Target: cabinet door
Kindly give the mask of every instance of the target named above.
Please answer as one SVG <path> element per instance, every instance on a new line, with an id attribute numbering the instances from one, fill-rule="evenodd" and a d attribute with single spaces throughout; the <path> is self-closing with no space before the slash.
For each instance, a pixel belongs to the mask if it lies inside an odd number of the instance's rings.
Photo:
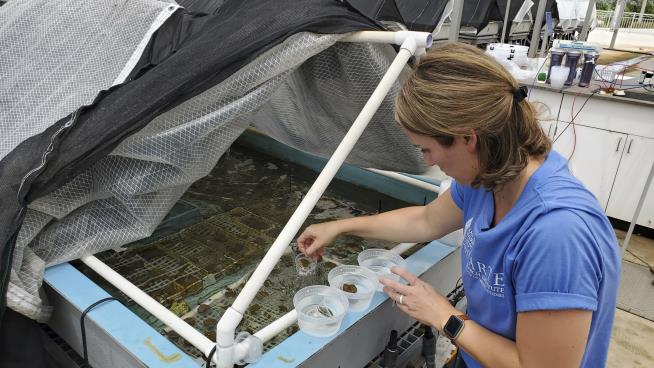
<path id="1" fill-rule="evenodd" d="M 543 120 L 556 120 L 559 115 L 559 113 L 564 96 L 563 94 L 557 91 L 551 91 L 538 88 L 530 88 L 530 92 L 529 101 L 534 104 L 539 113 L 539 118 Z"/>
<path id="2" fill-rule="evenodd" d="M 606 209 L 613 184 L 620 163 L 620 159 L 625 146 L 627 135 L 622 133 L 618 133 L 574 124 L 574 128 L 568 123 L 558 122 L 557 134 L 553 148 L 569 160 L 570 171 L 595 195 L 603 209 Z"/>
<path id="3" fill-rule="evenodd" d="M 607 215 L 629 222 L 632 220 L 639 200 L 644 188 L 654 157 L 654 139 L 634 136 L 627 136 L 626 145 L 612 192 L 607 210 Z M 637 221 L 638 224 L 652 228 L 654 228 L 654 183 L 652 183 L 648 189 L 649 190 Z"/>

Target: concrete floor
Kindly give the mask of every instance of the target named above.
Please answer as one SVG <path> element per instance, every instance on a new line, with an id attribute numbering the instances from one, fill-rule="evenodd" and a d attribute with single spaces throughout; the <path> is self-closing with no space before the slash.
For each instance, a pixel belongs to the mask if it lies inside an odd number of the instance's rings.
<path id="1" fill-rule="evenodd" d="M 627 261 L 637 264 L 649 267 L 650 269 L 654 269 L 654 239 L 651 239 L 636 235 L 633 235 L 630 241 L 627 252 L 625 253 L 624 258 Z M 620 230 L 616 230 L 616 234 L 621 244 L 624 239 L 626 232 Z"/>
<path id="2" fill-rule="evenodd" d="M 654 349 L 651 348 L 654 341 L 654 322 L 648 320 L 630 313 L 617 309 L 614 323 L 613 332 L 609 349 L 607 367 L 613 368 L 638 367 L 654 367 Z"/>
<path id="3" fill-rule="evenodd" d="M 624 367 L 654 367 L 654 322 L 617 308 L 608 357 L 607 367 L 613 368 Z M 629 248 L 624 257 L 625 261 L 634 263 L 654 269 L 654 240 L 634 235 L 630 241 Z M 624 238 L 625 232 L 616 230 L 620 243 Z"/>

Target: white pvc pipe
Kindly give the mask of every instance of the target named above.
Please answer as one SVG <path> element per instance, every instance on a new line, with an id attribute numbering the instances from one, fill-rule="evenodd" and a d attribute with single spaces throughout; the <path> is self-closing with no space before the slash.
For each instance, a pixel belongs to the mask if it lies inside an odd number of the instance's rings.
<path id="1" fill-rule="evenodd" d="M 400 255 L 413 247 L 419 243 L 400 243 L 391 249 L 390 251 L 396 254 Z"/>
<path id="2" fill-rule="evenodd" d="M 221 318 L 217 325 L 217 368 L 228 368 L 233 367 L 234 347 L 234 331 L 242 319 L 244 313 L 300 228 L 360 137 L 366 127 L 399 76 L 409 59 L 417 49 L 416 40 L 412 37 L 407 37 L 391 65 L 347 133 L 307 193 L 242 290 L 232 305 Z"/>
<path id="3" fill-rule="evenodd" d="M 371 168 L 367 168 L 366 170 L 379 174 L 410 185 L 436 193 L 440 193 L 440 187 L 436 185 L 411 177 L 395 172 Z"/>
<path id="4" fill-rule="evenodd" d="M 276 336 L 290 326 L 294 324 L 297 320 L 297 312 L 294 308 L 293 310 L 289 312 L 254 334 L 254 336 L 258 337 L 263 343 L 265 343 Z"/>
<path id="5" fill-rule="evenodd" d="M 239 313 L 243 314 L 288 246 L 341 166 L 389 91 L 415 49 L 415 45 L 410 38 L 406 40 L 414 47 L 410 49 L 402 48 L 387 72 L 353 124 L 312 186 L 307 193 L 290 219 L 236 299 L 232 307 Z"/>
<path id="6" fill-rule="evenodd" d="M 163 306 L 140 289 L 94 256 L 81 257 L 81 261 L 96 272 L 161 321 L 202 352 L 207 356 L 215 345 L 215 343 L 206 337 L 169 310 Z"/>
<path id="7" fill-rule="evenodd" d="M 297 322 L 297 312 L 294 308 L 293 310 L 284 315 L 254 334 L 254 336 L 258 337 L 264 344 L 292 325 Z M 368 168 L 367 170 L 395 179 L 420 188 L 436 192 L 440 191 L 440 187 L 429 183 L 394 172 L 390 171 Z M 390 249 L 391 252 L 400 255 L 414 247 L 417 243 L 400 243 Z"/>
<path id="8" fill-rule="evenodd" d="M 416 44 L 417 48 L 429 48 L 432 44 L 432 34 L 427 32 L 401 31 L 394 32 L 382 31 L 359 31 L 347 36 L 340 40 L 342 42 L 360 42 L 379 43 L 403 45 L 407 38 L 413 38 Z"/>
<path id="9" fill-rule="evenodd" d="M 217 353 L 213 359 L 221 366 L 232 367 L 235 356 L 244 353 L 233 350 L 234 332 L 245 311 L 292 239 L 340 167 L 404 67 L 411 55 L 416 53 L 417 49 L 431 47 L 432 35 L 425 32 L 411 32 L 407 31 L 391 32 L 364 31 L 355 33 L 341 40 L 345 42 L 377 42 L 402 44 L 401 49 L 391 66 L 328 163 L 260 264 L 231 307 L 225 312 L 217 326 Z M 94 256 L 80 258 L 84 263 L 189 342 L 208 356 L 215 344 L 195 329 Z M 293 310 L 255 334 L 259 338 L 265 343 L 297 320 L 297 312 Z M 422 181 L 395 173 L 372 169 L 370 170 L 438 193 L 438 187 Z"/>

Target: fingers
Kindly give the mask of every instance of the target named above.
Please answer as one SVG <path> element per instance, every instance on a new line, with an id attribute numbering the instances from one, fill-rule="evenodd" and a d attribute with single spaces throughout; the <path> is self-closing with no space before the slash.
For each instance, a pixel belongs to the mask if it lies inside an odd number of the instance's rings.
<path id="1" fill-rule="evenodd" d="M 297 243 L 299 251 L 313 259 L 313 260 L 318 261 L 324 254 L 324 248 L 318 244 L 315 240 L 315 238 L 307 236 L 303 234 L 298 239 Z"/>
<path id="2" fill-rule="evenodd" d="M 399 307 L 402 311 L 408 314 L 410 314 L 411 311 L 406 302 L 406 294 L 403 299 L 403 303 L 400 303 L 400 298 L 403 294 L 399 293 L 392 289 L 384 286 L 383 290 L 391 299 L 395 301 L 395 305 Z"/>
<path id="3" fill-rule="evenodd" d="M 323 244 L 315 240 L 311 242 L 310 246 L 306 248 L 306 254 L 309 255 L 314 255 L 314 253 L 316 253 L 315 255 L 319 255 L 324 252 L 323 249 Z"/>
<path id="4" fill-rule="evenodd" d="M 314 237 L 308 230 L 308 228 L 300 234 L 300 235 L 297 239 L 298 249 L 302 250 L 306 249 L 313 241 Z"/>
<path id="5" fill-rule="evenodd" d="M 314 251 L 311 251 L 309 248 L 305 254 L 311 258 L 313 260 L 317 262 L 321 260 L 324 254 L 324 250 L 325 249 L 321 248 Z"/>
<path id="6" fill-rule="evenodd" d="M 306 254 L 307 251 L 310 246 L 313 242 L 313 240 L 312 238 L 308 238 L 302 239 L 298 238 L 297 244 L 298 246 L 298 250 Z"/>
<path id="7" fill-rule="evenodd" d="M 400 297 L 402 294 L 393 289 L 388 287 L 384 287 L 383 290 L 389 297 L 397 303 L 399 304 L 400 298 Z"/>
<path id="8" fill-rule="evenodd" d="M 311 225 L 304 230 L 297 239 L 298 249 L 300 251 L 306 255 L 315 258 L 321 257 L 324 253 L 323 249 L 324 245 L 324 241 L 319 240 L 321 237 L 315 232 L 314 225 Z"/>
<path id="9" fill-rule="evenodd" d="M 391 272 L 392 272 L 398 275 L 407 281 L 411 285 L 413 285 L 419 283 L 419 279 L 405 269 L 400 267 L 395 266 L 391 268 Z"/>
<path id="10" fill-rule="evenodd" d="M 398 292 L 405 295 L 410 293 L 411 286 L 409 285 L 405 285 L 390 279 L 384 277 L 380 277 L 379 282 L 386 287 L 390 289 Z"/>
<path id="11" fill-rule="evenodd" d="M 310 255 L 318 249 L 320 249 L 318 242 L 314 241 L 316 240 L 315 236 L 305 231 L 299 236 L 297 240 L 298 250 L 307 255 Z"/>
<path id="12" fill-rule="evenodd" d="M 421 281 L 416 277 L 405 269 L 398 267 L 394 267 L 390 270 L 410 283 L 407 285 L 388 278 L 382 277 L 379 278 L 379 282 L 387 289 L 391 290 L 397 293 L 405 295 L 412 295 L 418 293 L 420 289 L 415 289 L 416 286 L 421 285 Z"/>

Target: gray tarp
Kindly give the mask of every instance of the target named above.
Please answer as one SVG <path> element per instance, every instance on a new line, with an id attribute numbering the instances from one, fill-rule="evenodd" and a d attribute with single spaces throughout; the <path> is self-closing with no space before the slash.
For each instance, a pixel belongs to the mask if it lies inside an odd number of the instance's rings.
<path id="1" fill-rule="evenodd" d="M 9 307 L 35 319 L 45 319 L 48 313 L 38 294 L 44 267 L 119 246 L 148 236 L 190 184 L 208 173 L 221 155 L 244 129 L 252 123 L 279 140 L 303 150 L 327 156 L 332 152 L 390 64 L 390 46 L 336 43 L 341 35 L 297 33 L 263 53 L 219 83 L 159 115 L 142 129 L 124 140 L 108 155 L 64 182 L 62 186 L 45 196 L 31 201 L 17 240 L 8 298 Z M 113 61 L 119 51 L 94 50 L 98 43 L 81 42 L 73 51 L 68 44 L 60 44 L 48 53 L 60 57 L 57 69 L 79 68 L 80 59 L 70 54 L 101 55 L 99 59 L 87 62 L 86 69 L 105 68 L 102 63 L 115 63 L 115 74 L 89 90 L 85 98 L 61 107 L 78 84 L 89 86 L 81 82 L 64 80 L 48 85 L 46 101 L 54 101 L 39 114 L 39 124 L 47 126 L 89 100 L 97 91 L 110 85 L 122 72 L 149 28 L 143 27 L 141 35 L 123 45 L 112 45 L 127 54 L 125 59 Z M 405 138 L 392 119 L 392 93 L 386 99 L 348 161 L 359 165 L 415 172 L 423 169 L 419 153 Z M 35 44 L 61 21 L 71 25 L 61 35 L 68 39 L 86 39 L 96 33 L 107 35 L 124 22 L 101 22 L 104 28 L 87 29 L 76 25 L 83 13 L 77 12 L 53 14 L 42 14 L 43 30 L 27 35 L 35 39 L 23 39 L 22 44 Z M 30 65 L 30 70 L 53 70 L 40 65 L 51 58 L 34 49 L 20 48 L 17 43 L 10 50 L 17 60 L 31 60 L 33 52 L 40 55 L 40 64 Z M 22 125 L 23 117 L 1 118 L 4 133 Z M 9 31 L 18 34 L 12 26 L 31 27 L 16 21 L 11 26 L 0 27 L 0 41 Z M 168 78 L 155 67 L 148 74 L 151 83 Z M 0 17 L 16 17 L 10 3 L 0 8 Z M 36 89 L 47 76 L 24 81 L 30 90 Z M 72 2 L 82 9 L 103 8 L 104 4 Z M 142 1 L 160 11 L 167 11 L 158 1 Z M 138 16 L 128 13 L 120 13 L 127 20 L 143 16 L 140 12 Z M 174 61 L 183 63 L 182 54 L 178 52 Z M 31 2 L 38 14 L 40 2 Z M 206 60 L 196 54 L 195 62 Z M 152 12 L 151 25 L 158 13 Z M 41 107 L 37 98 L 33 107 Z M 96 108 L 93 116 L 103 113 Z M 3 78 L 8 69 L 1 69 Z M 308 19 L 298 13 L 297 18 Z"/>

